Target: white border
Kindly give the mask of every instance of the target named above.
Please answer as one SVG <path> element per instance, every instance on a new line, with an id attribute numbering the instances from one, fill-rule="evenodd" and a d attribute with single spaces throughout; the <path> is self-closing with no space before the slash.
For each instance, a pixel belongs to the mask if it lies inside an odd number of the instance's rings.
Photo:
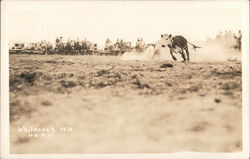
<path id="1" fill-rule="evenodd" d="M 247 2 L 244 8 L 242 8 L 241 16 L 242 28 L 242 54 L 242 107 L 242 116 L 243 114 L 242 120 L 243 133 L 242 131 L 243 140 L 242 142 L 243 152 L 247 153 L 249 159 L 250 147 L 249 148 L 250 141 L 249 137 L 250 133 L 249 134 L 250 127 L 249 123 L 250 119 L 249 117 L 250 111 L 250 105 L 249 101 L 250 97 L 250 87 L 249 83 L 250 77 L 250 71 L 249 67 L 250 63 L 249 62 L 250 60 L 249 53 L 249 8 L 249 1 Z"/>
<path id="2" fill-rule="evenodd" d="M 196 159 L 200 158 L 209 159 L 225 158 L 236 159 L 240 159 L 249 158 L 249 92 L 249 29 L 249 3 L 247 0 L 243 1 L 220 1 L 216 1 L 216 6 L 225 6 L 225 2 L 227 2 L 226 6 L 230 6 L 229 3 L 235 4 L 235 7 L 240 7 L 242 10 L 242 26 L 244 26 L 242 29 L 243 36 L 242 39 L 242 68 L 242 88 L 243 93 L 242 95 L 243 99 L 242 104 L 243 104 L 242 111 L 242 119 L 243 133 L 242 131 L 243 139 L 242 138 L 243 146 L 243 151 L 235 153 L 207 153 L 189 152 L 167 153 L 149 153 L 127 154 L 28 154 L 10 154 L 9 151 L 9 98 L 9 71 L 8 64 L 9 60 L 8 45 L 8 12 L 7 14 L 9 1 L 1 1 L 1 107 L 1 158 L 24 158 L 22 159 L 31 158 L 88 158 L 92 159 L 97 158 L 102 159 L 106 158 L 113 159 L 123 159 L 128 158 L 132 159 L 136 158 L 151 159 L 176 158 L 180 159 L 189 158 Z M 208 7 L 213 7 L 215 1 L 206 1 Z M 195 1 L 195 4 L 190 5 L 197 7 L 204 2 L 199 1 Z M 181 1 L 185 6 L 191 4 L 187 1 Z M 57 3 L 52 1 L 48 1 L 52 3 Z M 64 1 L 62 2 L 68 3 L 68 1 Z M 99 1 L 96 3 L 104 3 Z M 32 1 L 28 1 L 29 4 Z M 17 2 L 20 3 L 25 3 L 23 2 Z"/>
<path id="3" fill-rule="evenodd" d="M 8 25 L 7 8 L 5 2 L 1 2 L 1 154 L 0 158 L 8 158 L 9 152 L 9 81 L 9 70 L 8 65 L 9 67 L 8 44 L 8 34 L 7 29 L 8 31 L 7 23 Z"/>

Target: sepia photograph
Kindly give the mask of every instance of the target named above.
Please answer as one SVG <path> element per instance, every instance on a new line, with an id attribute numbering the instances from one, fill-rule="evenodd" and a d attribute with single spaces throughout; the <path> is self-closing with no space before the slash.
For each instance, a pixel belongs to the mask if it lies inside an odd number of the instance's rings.
<path id="1" fill-rule="evenodd" d="M 1 37 L 2 42 L 1 61 L 4 66 L 1 70 L 1 81 L 5 79 L 7 84 L 1 84 L 2 106 L 1 112 L 6 111 L 8 133 L 8 154 L 126 154 L 163 154 L 184 152 L 205 153 L 242 153 L 245 145 L 249 145 L 244 138 L 249 133 L 244 131 L 248 117 L 245 110 L 249 110 L 249 83 L 249 54 L 249 27 L 246 19 L 249 13 L 249 1 L 66 1 L 5 1 L 1 2 L 2 25 L 5 29 Z"/>

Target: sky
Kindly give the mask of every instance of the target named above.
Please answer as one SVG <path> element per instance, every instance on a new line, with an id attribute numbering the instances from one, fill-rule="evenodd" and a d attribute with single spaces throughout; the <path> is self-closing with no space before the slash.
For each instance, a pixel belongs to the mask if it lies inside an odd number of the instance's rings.
<path id="1" fill-rule="evenodd" d="M 26 42 L 35 42 L 43 40 L 54 42 L 57 36 L 63 36 L 65 42 L 69 38 L 75 40 L 78 38 L 81 40 L 85 38 L 92 42 L 96 42 L 101 45 L 104 45 L 105 39 L 108 38 L 115 42 L 117 38 L 135 43 L 138 37 L 142 37 L 147 42 L 152 43 L 158 40 L 161 34 L 168 33 L 175 35 L 182 35 L 189 40 L 204 40 L 208 37 L 214 37 L 219 31 L 230 30 L 237 33 L 241 28 L 241 9 L 242 3 L 226 1 L 217 3 L 216 1 L 207 2 L 183 1 L 177 1 L 173 2 L 165 1 L 102 1 L 39 1 L 32 2 L 30 1 L 11 1 L 5 3 L 8 28 L 8 35 L 11 42 L 21 41 Z"/>

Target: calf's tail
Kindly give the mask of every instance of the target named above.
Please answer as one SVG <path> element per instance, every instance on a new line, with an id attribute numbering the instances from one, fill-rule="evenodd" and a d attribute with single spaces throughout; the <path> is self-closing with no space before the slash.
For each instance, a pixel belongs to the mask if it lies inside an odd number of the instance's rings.
<path id="1" fill-rule="evenodd" d="M 196 48 L 203 48 L 199 46 L 197 46 L 189 42 L 186 42 L 191 45 L 196 52 Z"/>

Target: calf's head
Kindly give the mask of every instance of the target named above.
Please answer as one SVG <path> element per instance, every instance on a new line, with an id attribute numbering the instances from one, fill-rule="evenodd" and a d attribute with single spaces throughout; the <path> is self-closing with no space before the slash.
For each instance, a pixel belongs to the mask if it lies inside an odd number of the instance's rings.
<path id="1" fill-rule="evenodd" d="M 161 47 L 171 46 L 170 45 L 172 44 L 172 35 L 170 34 L 162 34 L 161 37 L 160 41 Z"/>

